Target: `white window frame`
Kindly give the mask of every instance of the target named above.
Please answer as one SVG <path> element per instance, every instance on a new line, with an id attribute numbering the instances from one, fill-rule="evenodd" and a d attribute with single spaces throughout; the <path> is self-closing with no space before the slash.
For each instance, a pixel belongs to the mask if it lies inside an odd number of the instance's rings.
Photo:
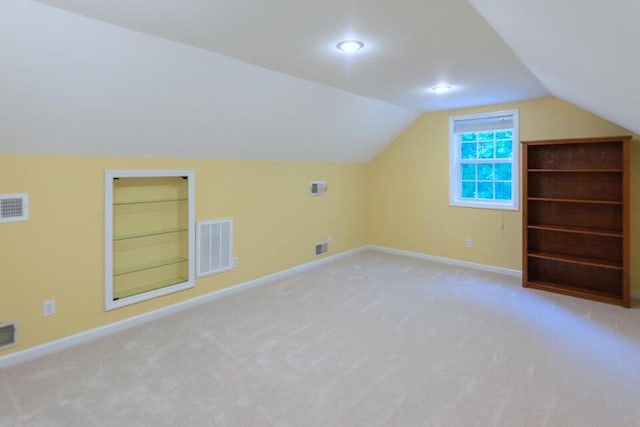
<path id="1" fill-rule="evenodd" d="M 449 146 L 450 150 L 449 159 L 449 170 L 450 174 L 449 189 L 449 202 L 450 206 L 506 210 L 519 210 L 520 198 L 520 166 L 519 153 L 520 149 L 519 130 L 519 110 L 506 110 L 494 112 L 468 115 L 451 116 L 449 120 Z M 513 116 L 513 148 L 511 161 L 512 167 L 512 201 L 500 200 L 493 201 L 461 198 L 461 187 L 460 164 L 461 164 L 459 143 L 455 129 L 455 124 L 457 121 L 478 119 L 488 119 L 507 115 Z M 487 159 L 487 162 L 495 162 L 495 159 Z"/>

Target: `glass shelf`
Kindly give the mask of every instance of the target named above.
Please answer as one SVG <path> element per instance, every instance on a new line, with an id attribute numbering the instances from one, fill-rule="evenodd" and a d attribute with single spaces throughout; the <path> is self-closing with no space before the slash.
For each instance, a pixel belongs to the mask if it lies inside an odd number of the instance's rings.
<path id="1" fill-rule="evenodd" d="M 179 202 L 184 202 L 189 200 L 186 198 L 181 198 L 179 199 L 167 199 L 149 200 L 145 200 L 126 202 L 114 202 L 112 205 L 117 206 L 136 205 L 143 204 L 164 203 Z"/>
<path id="2" fill-rule="evenodd" d="M 113 241 L 118 241 L 136 239 L 144 238 L 148 237 L 164 235 L 178 233 L 183 233 L 189 230 L 186 228 L 180 228 L 176 229 L 164 230 L 154 232 L 144 233 L 139 233 L 127 235 L 119 236 L 114 236 Z"/>
<path id="3" fill-rule="evenodd" d="M 186 277 L 180 276 L 178 277 L 174 277 L 137 286 L 121 290 L 114 295 L 114 301 L 124 298 L 150 291 L 152 291 L 174 285 L 187 281 L 189 279 Z"/>
<path id="4" fill-rule="evenodd" d="M 172 259 L 168 259 L 153 263 L 145 264 L 116 271 L 114 269 L 113 276 L 115 277 L 147 270 L 184 263 L 189 260 L 185 258 L 174 258 Z"/>

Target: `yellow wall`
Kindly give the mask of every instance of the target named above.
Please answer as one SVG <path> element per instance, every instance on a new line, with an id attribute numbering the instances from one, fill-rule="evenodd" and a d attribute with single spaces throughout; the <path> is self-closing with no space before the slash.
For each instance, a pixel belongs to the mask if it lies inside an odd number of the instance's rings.
<path id="1" fill-rule="evenodd" d="M 520 140 L 616 135 L 629 135 L 627 131 L 557 98 L 543 98 L 530 101 L 451 111 L 428 113 L 422 116 L 370 163 L 369 184 L 370 193 L 369 218 L 369 239 L 372 244 L 513 269 L 521 270 L 521 211 L 505 211 L 449 206 L 449 116 L 513 109 L 519 109 Z M 631 257 L 636 260 L 640 243 L 640 222 L 636 218 L 640 208 L 640 186 L 638 180 L 640 173 L 640 146 L 635 140 L 632 144 L 631 207 Z M 640 291 L 640 264 L 632 263 L 632 288 Z M 465 238 L 473 238 L 474 248 L 465 248 Z"/>
<path id="2" fill-rule="evenodd" d="M 453 207 L 448 206 L 448 118 L 453 115 L 510 109 L 520 110 L 520 136 L 522 140 L 550 138 L 629 134 L 625 130 L 555 98 L 477 108 L 424 114 L 369 164 L 173 159 L 0 155 L 0 193 L 30 193 L 30 221 L 0 224 L 0 321 L 17 320 L 19 327 L 19 345 L 0 352 L 0 356 L 110 323 L 315 260 L 314 245 L 333 235 L 330 256 L 368 243 L 519 270 L 521 266 L 521 212 Z M 196 220 L 234 217 L 234 252 L 240 264 L 234 271 L 198 279 L 195 288 L 107 312 L 104 307 L 104 170 L 195 169 L 196 178 Z M 640 242 L 640 222 L 636 219 L 640 204 L 640 143 L 632 143 L 631 207 L 632 259 L 636 259 Z M 307 193 L 310 180 L 326 179 L 330 190 L 325 197 L 312 197 Z M 42 317 L 42 301 L 53 298 L 58 303 L 56 316 Z M 632 289 L 640 290 L 640 264 L 632 263 Z M 474 248 L 465 248 L 465 238 L 474 239 Z"/>
<path id="3" fill-rule="evenodd" d="M 28 192 L 30 200 L 30 221 L 0 224 L 0 321 L 17 320 L 19 345 L 0 352 L 0 356 L 72 334 L 94 328 L 187 299 L 315 260 L 314 245 L 325 240 L 330 233 L 333 238 L 328 255 L 336 254 L 366 244 L 366 181 L 367 166 L 362 164 L 307 162 L 233 161 L 212 160 L 0 155 L 0 194 Z M 194 169 L 196 178 L 196 220 L 234 217 L 234 253 L 239 259 L 239 266 L 233 271 L 197 279 L 195 288 L 107 312 L 104 308 L 104 171 L 111 169 Z M 321 197 L 310 197 L 309 182 L 318 179 L 326 179 L 329 193 Z M 42 301 L 52 298 L 57 302 L 57 315 L 42 317 Z"/>

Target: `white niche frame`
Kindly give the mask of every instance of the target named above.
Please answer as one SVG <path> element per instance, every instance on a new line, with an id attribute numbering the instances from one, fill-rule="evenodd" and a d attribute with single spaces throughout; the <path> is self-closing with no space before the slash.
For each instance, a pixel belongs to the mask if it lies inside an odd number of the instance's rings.
<path id="1" fill-rule="evenodd" d="M 195 287 L 195 234 L 196 230 L 195 215 L 195 172 L 191 170 L 110 170 L 105 172 L 105 298 L 105 310 L 107 311 L 137 303 L 191 288 Z M 113 279 L 114 275 L 114 268 L 113 250 L 114 246 L 113 223 L 114 216 L 113 207 L 113 185 L 114 179 L 123 178 L 153 178 L 155 177 L 182 177 L 188 181 L 187 188 L 188 197 L 187 204 L 188 208 L 187 219 L 188 257 L 187 261 L 188 277 L 185 281 L 123 298 L 114 299 Z"/>

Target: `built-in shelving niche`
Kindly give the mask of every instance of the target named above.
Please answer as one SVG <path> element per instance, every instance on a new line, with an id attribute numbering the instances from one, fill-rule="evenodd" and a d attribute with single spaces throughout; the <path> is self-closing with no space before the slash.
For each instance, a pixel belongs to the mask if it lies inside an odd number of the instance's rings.
<path id="1" fill-rule="evenodd" d="M 170 170 L 166 171 L 107 171 L 105 178 L 105 309 L 109 310 L 193 287 L 195 278 L 195 259 L 193 251 L 195 234 L 194 205 L 194 172 L 187 170 Z"/>

